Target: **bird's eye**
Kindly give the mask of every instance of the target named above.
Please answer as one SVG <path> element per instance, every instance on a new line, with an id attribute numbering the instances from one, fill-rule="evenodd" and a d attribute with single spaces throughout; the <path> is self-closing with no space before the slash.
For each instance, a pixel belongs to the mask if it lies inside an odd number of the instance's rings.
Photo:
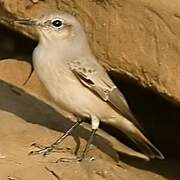
<path id="1" fill-rule="evenodd" d="M 63 22 L 61 20 L 57 19 L 55 20 L 53 20 L 52 23 L 53 26 L 59 28 L 57 27 L 61 27 L 63 24 Z"/>

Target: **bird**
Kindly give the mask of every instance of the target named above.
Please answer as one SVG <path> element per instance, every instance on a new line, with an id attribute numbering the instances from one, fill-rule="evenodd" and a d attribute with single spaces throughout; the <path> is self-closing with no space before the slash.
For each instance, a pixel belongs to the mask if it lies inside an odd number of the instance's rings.
<path id="1" fill-rule="evenodd" d="M 32 152 L 47 154 L 53 150 L 58 145 L 63 142 L 66 137 L 76 128 L 82 123 L 84 118 L 88 118 L 91 122 L 91 133 L 83 152 L 79 158 L 79 160 L 83 160 L 86 156 L 88 150 L 98 129 L 101 121 L 121 131 L 136 144 L 140 151 L 151 159 L 164 159 L 163 155 L 145 136 L 139 123 L 130 109 L 125 97 L 113 82 L 106 71 L 95 56 L 89 44 L 87 36 L 82 24 L 80 22 L 75 16 L 63 11 L 58 10 L 56 11 L 49 12 L 35 18 L 19 19 L 14 21 L 20 25 L 30 26 L 36 30 L 38 34 L 38 44 L 34 50 L 32 56 L 34 68 L 39 78 L 50 94 L 55 103 L 72 117 L 75 117 L 76 120 L 73 126 L 69 129 L 53 143 L 50 145 L 37 151 Z"/>

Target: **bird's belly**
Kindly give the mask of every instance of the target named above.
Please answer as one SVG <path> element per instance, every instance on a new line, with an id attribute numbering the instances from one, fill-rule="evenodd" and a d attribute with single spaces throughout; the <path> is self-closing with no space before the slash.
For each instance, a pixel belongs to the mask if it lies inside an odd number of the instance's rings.
<path id="1" fill-rule="evenodd" d="M 60 84 L 52 91 L 57 91 L 51 93 L 55 100 L 59 106 L 72 113 L 78 115 L 86 117 L 90 117 L 90 115 L 95 115 L 99 117 L 105 116 L 104 115 L 106 111 L 107 113 L 107 104 L 100 99 L 100 98 L 95 95 L 88 89 L 81 84 L 82 83 L 70 82 L 66 81 L 66 83 Z"/>

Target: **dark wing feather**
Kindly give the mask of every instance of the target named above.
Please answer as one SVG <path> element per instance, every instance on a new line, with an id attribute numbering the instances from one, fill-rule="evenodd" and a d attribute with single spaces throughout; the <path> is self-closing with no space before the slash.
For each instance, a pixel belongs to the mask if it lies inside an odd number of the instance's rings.
<path id="1" fill-rule="evenodd" d="M 109 96 L 108 100 L 115 108 L 121 112 L 121 114 L 129 120 L 131 120 L 136 126 L 142 130 L 143 129 L 139 123 L 134 116 L 129 108 L 128 104 L 126 102 L 124 97 L 120 91 L 119 92 L 118 88 L 114 88 L 110 93 L 109 91 Z"/>

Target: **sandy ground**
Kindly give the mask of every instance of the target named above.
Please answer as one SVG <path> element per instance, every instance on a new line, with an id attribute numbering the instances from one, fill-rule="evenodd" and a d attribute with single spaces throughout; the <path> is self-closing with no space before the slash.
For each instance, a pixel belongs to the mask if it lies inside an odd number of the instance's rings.
<path id="1" fill-rule="evenodd" d="M 101 180 L 105 179 L 112 180 L 141 180 L 151 180 L 180 179 L 180 176 L 178 170 L 180 167 L 180 161 L 178 160 L 168 159 L 164 161 L 157 161 L 147 162 L 143 160 L 120 154 L 119 159 L 120 159 L 119 166 L 117 163 L 117 154 L 103 138 L 97 136 L 86 159 L 82 162 L 73 161 L 69 162 L 56 162 L 57 159 L 62 158 L 75 158 L 74 152 L 80 153 L 84 146 L 87 138 L 89 134 L 88 130 L 81 127 L 76 130 L 73 134 L 73 136 L 69 136 L 62 145 L 62 149 L 45 157 L 41 155 L 28 155 L 29 152 L 35 148 L 31 146 L 32 143 L 37 142 L 48 145 L 53 142 L 60 133 L 64 132 L 67 128 L 71 126 L 72 122 L 64 119 L 55 111 L 50 107 L 34 97 L 20 91 L 15 91 L 8 84 L 0 82 L 0 87 L 0 138 L 0 179 L 3 180 L 54 180 L 66 180 L 70 179 L 75 180 L 81 180 L 92 179 Z M 94 160 L 90 159 L 94 156 Z M 78 138 L 79 135 L 82 138 Z"/>

